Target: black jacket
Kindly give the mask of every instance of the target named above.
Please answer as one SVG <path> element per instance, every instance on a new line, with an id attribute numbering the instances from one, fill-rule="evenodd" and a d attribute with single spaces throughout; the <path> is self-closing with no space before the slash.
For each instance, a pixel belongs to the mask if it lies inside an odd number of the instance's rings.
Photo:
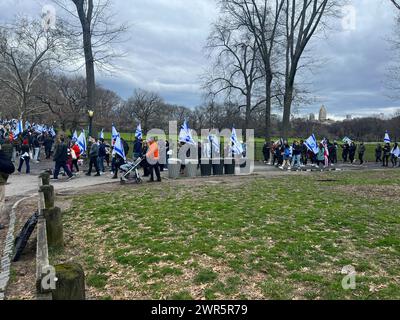
<path id="1" fill-rule="evenodd" d="M 61 163 L 66 163 L 68 159 L 68 149 L 66 144 L 65 143 L 61 143 L 57 145 L 54 156 L 53 160 L 56 162 Z"/>
<path id="2" fill-rule="evenodd" d="M 12 162 L 1 149 L 0 151 L 0 173 L 9 174 L 10 174 L 14 173 L 15 169 L 15 168 Z"/>

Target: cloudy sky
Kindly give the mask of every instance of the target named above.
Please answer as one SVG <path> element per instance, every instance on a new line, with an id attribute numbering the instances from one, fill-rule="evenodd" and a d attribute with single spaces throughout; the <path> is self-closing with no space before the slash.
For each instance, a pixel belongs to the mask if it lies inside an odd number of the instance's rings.
<path id="1" fill-rule="evenodd" d="M 207 66 L 207 62 L 203 49 L 211 24 L 218 17 L 214 0 L 113 0 L 114 10 L 121 22 L 128 22 L 131 26 L 128 40 L 122 44 L 127 56 L 117 62 L 118 72 L 112 76 L 102 75 L 98 76 L 98 80 L 103 86 L 115 90 L 124 98 L 128 98 L 136 87 L 158 92 L 168 102 L 193 107 L 203 103 L 199 77 Z M 393 55 L 386 40 L 394 33 L 395 11 L 388 0 L 349 0 L 355 9 L 356 17 L 354 23 L 343 26 L 339 20 L 335 29 L 327 39 L 320 37 L 312 43 L 313 52 L 324 61 L 323 65 L 315 69 L 312 74 L 308 74 L 305 80 L 316 101 L 309 105 L 302 106 L 299 112 L 305 114 L 317 112 L 322 103 L 326 106 L 331 117 L 338 118 L 350 113 L 354 116 L 381 113 L 390 114 L 400 108 L 400 101 L 393 101 L 387 98 L 387 91 L 385 87 L 386 72 L 388 63 Z M 0 21 L 10 21 L 17 13 L 32 16 L 40 15 L 42 6 L 51 1 L 39 0 L 0 0 Z"/>

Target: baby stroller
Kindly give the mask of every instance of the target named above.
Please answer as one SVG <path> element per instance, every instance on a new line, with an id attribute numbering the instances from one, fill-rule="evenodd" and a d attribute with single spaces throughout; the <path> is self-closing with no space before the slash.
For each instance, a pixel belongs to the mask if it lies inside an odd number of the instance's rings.
<path id="1" fill-rule="evenodd" d="M 125 184 L 130 178 L 136 180 L 134 181 L 138 184 L 142 183 L 142 179 L 141 177 L 138 169 L 141 163 L 144 159 L 144 157 L 139 157 L 136 161 L 132 162 L 128 162 L 120 167 L 120 170 L 122 174 L 120 180 L 121 184 Z M 133 178 L 129 177 L 133 172 Z"/>

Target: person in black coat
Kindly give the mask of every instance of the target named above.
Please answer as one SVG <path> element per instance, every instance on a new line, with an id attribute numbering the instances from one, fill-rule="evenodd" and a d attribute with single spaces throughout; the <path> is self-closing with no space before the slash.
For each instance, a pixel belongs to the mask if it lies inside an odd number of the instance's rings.
<path id="1" fill-rule="evenodd" d="M 271 144 L 267 141 L 265 141 L 263 148 L 263 152 L 262 150 L 264 157 L 264 162 L 267 163 L 270 161 L 271 148 Z"/>
<path id="2" fill-rule="evenodd" d="M 391 148 L 390 143 L 386 143 L 384 147 L 383 148 L 383 165 L 384 167 L 388 167 L 389 163 L 389 160 L 391 152 Z"/>
<path id="3" fill-rule="evenodd" d="M 381 144 L 378 144 L 375 150 L 376 162 L 377 163 L 383 162 L 382 161 L 382 148 Z"/>
<path id="4" fill-rule="evenodd" d="M 56 147 L 53 159 L 55 162 L 55 167 L 53 180 L 58 180 L 58 176 L 61 168 L 63 168 L 65 172 L 68 176 L 70 181 L 73 177 L 73 175 L 69 169 L 66 164 L 68 159 L 68 148 L 65 142 L 65 141 L 64 137 L 60 137 L 59 143 Z"/>
<path id="5" fill-rule="evenodd" d="M 29 143 L 28 139 L 24 139 L 23 143 L 21 147 L 21 152 L 19 165 L 18 170 L 19 173 L 21 173 L 23 164 L 25 163 L 26 165 L 26 174 L 30 174 L 30 152 Z"/>

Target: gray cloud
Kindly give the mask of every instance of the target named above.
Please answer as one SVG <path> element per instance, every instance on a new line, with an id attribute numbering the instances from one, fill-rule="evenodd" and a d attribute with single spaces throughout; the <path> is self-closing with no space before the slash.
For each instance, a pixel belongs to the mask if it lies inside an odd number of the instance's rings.
<path id="1" fill-rule="evenodd" d="M 210 24 L 217 16 L 215 0 L 160 0 L 144 1 L 134 0 L 128 1 L 114 0 L 114 9 L 119 20 L 131 24 L 129 39 L 120 46 L 128 55 L 116 61 L 117 69 L 112 77 L 101 75 L 97 78 L 101 84 L 116 91 L 124 98 L 128 97 L 136 87 L 155 91 L 162 95 L 167 102 L 194 107 L 202 102 L 199 77 L 208 63 L 202 51 L 210 29 Z M 312 44 L 314 55 L 326 59 L 325 65 L 314 70 L 313 74 L 307 74 L 302 77 L 310 86 L 311 91 L 317 99 L 313 105 L 301 106 L 300 113 L 317 112 L 321 104 L 326 105 L 330 115 L 337 117 L 350 113 L 355 116 L 383 112 L 394 112 L 400 104 L 387 98 L 384 84 L 386 69 L 392 54 L 386 40 L 394 31 L 395 13 L 388 0 L 355 0 L 350 2 L 356 7 L 357 21 L 356 29 L 352 31 L 341 30 L 339 21 L 337 30 L 326 39 L 318 38 Z M 33 16 L 39 15 L 42 6 L 51 1 L 33 0 L 1 0 L 0 5 L 0 21 L 10 20 L 17 12 Z"/>

